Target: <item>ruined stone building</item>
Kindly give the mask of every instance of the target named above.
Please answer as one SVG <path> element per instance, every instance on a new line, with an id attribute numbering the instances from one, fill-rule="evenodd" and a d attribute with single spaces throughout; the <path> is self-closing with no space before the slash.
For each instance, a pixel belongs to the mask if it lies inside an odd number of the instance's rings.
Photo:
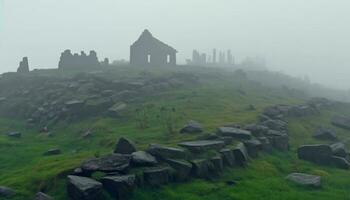
<path id="1" fill-rule="evenodd" d="M 24 57 L 20 63 L 18 68 L 17 71 L 19 73 L 25 73 L 29 72 L 29 67 L 28 58 L 26 57 Z"/>
<path id="2" fill-rule="evenodd" d="M 177 50 L 170 46 L 153 37 L 151 33 L 146 29 L 135 43 L 131 45 L 130 50 L 130 65 L 139 65 L 143 66 L 146 65 L 161 66 L 168 65 L 172 66 L 176 65 L 176 58 Z"/>
<path id="3" fill-rule="evenodd" d="M 72 55 L 71 50 L 65 50 L 61 55 L 59 63 L 59 69 L 68 69 L 87 68 L 91 68 L 100 66 L 100 64 L 97 57 L 97 54 L 94 50 L 90 51 L 89 55 L 86 55 L 86 54 L 83 50 L 80 55 L 77 53 L 73 54 Z"/>

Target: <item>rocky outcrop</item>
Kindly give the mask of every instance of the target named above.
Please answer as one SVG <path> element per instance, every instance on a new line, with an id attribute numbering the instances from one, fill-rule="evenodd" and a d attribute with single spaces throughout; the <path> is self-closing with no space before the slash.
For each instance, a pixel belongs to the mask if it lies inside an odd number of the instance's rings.
<path id="1" fill-rule="evenodd" d="M 324 140 L 329 140 L 334 141 L 338 139 L 337 136 L 336 132 L 335 130 L 330 128 L 321 127 L 317 129 L 313 135 L 314 138 Z"/>
<path id="2" fill-rule="evenodd" d="M 161 185 L 169 183 L 171 177 L 170 176 L 170 168 L 166 167 L 159 167 L 150 169 L 144 171 L 144 180 L 148 185 L 153 186 L 161 186 Z"/>
<path id="3" fill-rule="evenodd" d="M 221 127 L 219 128 L 218 128 L 217 132 L 219 135 L 232 137 L 232 138 L 240 140 L 248 140 L 252 138 L 252 134 L 249 131 L 237 128 L 231 127 Z"/>
<path id="4" fill-rule="evenodd" d="M 96 171 L 107 172 L 122 172 L 126 171 L 129 167 L 130 166 L 131 156 L 129 155 L 116 154 L 113 154 L 105 156 L 98 158 L 94 158 L 87 160 L 82 163 L 81 168 L 82 169 L 84 173 L 91 174 L 91 173 Z"/>
<path id="5" fill-rule="evenodd" d="M 126 199 L 130 198 L 134 189 L 136 185 L 136 179 L 135 175 L 124 175 L 122 176 L 108 176 L 101 179 L 101 181 L 103 184 L 103 186 L 111 195 L 112 196 L 117 199 Z"/>
<path id="6" fill-rule="evenodd" d="M 114 153 L 125 154 L 131 154 L 137 151 L 136 150 L 134 143 L 129 140 L 125 138 L 120 138 L 117 143 L 116 148 L 115 147 Z"/>
<path id="7" fill-rule="evenodd" d="M 170 147 L 166 147 L 161 145 L 155 144 L 151 144 L 148 149 L 147 152 L 148 152 L 154 156 L 161 159 L 186 159 L 187 155 L 185 150 L 178 148 Z"/>
<path id="8" fill-rule="evenodd" d="M 190 179 L 190 175 L 192 168 L 192 164 L 189 162 L 185 160 L 168 159 L 164 161 L 175 170 L 174 177 L 175 180 L 178 181 L 184 181 Z"/>
<path id="9" fill-rule="evenodd" d="M 331 123 L 335 126 L 349 130 L 350 130 L 350 119 L 349 117 L 341 116 L 336 116 L 331 119 Z"/>
<path id="10" fill-rule="evenodd" d="M 225 144 L 223 141 L 207 140 L 201 140 L 197 141 L 192 141 L 179 143 L 178 145 L 187 149 L 193 152 L 197 152 L 198 153 L 207 151 L 212 149 L 214 150 L 218 150 L 222 148 Z"/>
<path id="11" fill-rule="evenodd" d="M 301 173 L 291 173 L 293 174 L 289 174 L 286 178 L 288 180 L 302 186 L 309 186 L 317 188 L 320 188 L 321 186 L 321 177 L 319 176 L 312 175 Z"/>
<path id="12" fill-rule="evenodd" d="M 98 200 L 102 199 L 102 185 L 101 183 L 89 178 L 69 175 L 71 176 L 68 176 L 67 190 L 69 197 L 70 197 L 74 200 Z"/>
<path id="13" fill-rule="evenodd" d="M 195 121 L 192 120 L 188 122 L 180 131 L 180 133 L 199 133 L 203 132 L 203 130 L 202 125 Z"/>
<path id="14" fill-rule="evenodd" d="M 246 164 L 246 163 L 249 159 L 248 153 L 244 144 L 243 143 L 239 143 L 233 150 L 233 155 L 234 153 L 235 159 L 236 161 L 239 166 L 245 166 Z"/>
<path id="15" fill-rule="evenodd" d="M 158 162 L 156 158 L 150 154 L 144 151 L 138 151 L 131 154 L 132 160 L 132 164 L 135 166 L 153 166 L 157 164 Z"/>

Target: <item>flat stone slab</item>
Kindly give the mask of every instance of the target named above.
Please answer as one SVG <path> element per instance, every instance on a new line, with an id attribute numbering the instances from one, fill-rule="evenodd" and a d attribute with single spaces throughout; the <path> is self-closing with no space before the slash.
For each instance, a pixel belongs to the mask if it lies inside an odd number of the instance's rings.
<path id="1" fill-rule="evenodd" d="M 321 177 L 319 176 L 312 175 L 301 173 L 292 173 L 287 176 L 286 179 L 299 185 L 306 186 L 310 186 L 319 188 L 320 186 L 321 188 Z"/>
<path id="2" fill-rule="evenodd" d="M 252 138 L 252 135 L 250 131 L 245 130 L 237 128 L 231 127 L 219 127 L 217 133 L 223 136 L 229 136 L 235 139 L 248 140 Z"/>
<path id="3" fill-rule="evenodd" d="M 111 154 L 109 155 L 98 158 L 89 159 L 89 160 L 83 162 L 81 168 L 84 172 L 92 172 L 96 171 L 107 172 L 122 172 L 129 168 L 131 157 L 132 156 L 120 154 Z"/>
<path id="4" fill-rule="evenodd" d="M 336 116 L 332 118 L 331 121 L 332 124 L 338 127 L 350 130 L 350 119 L 349 117 L 341 116 Z"/>
<path id="5" fill-rule="evenodd" d="M 222 141 L 217 141 L 203 140 L 199 140 L 197 141 L 192 141 L 179 143 L 178 145 L 182 147 L 186 148 L 191 151 L 194 152 L 201 152 L 212 149 L 219 150 L 226 144 Z"/>

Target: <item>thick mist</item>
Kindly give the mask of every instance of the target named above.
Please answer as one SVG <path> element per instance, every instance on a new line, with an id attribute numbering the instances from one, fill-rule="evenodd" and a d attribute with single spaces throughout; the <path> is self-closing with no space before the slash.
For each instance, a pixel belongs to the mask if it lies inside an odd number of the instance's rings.
<path id="1" fill-rule="evenodd" d="M 144 29 L 148 28 L 155 36 L 179 50 L 179 63 L 185 63 L 185 59 L 190 57 L 193 49 L 210 53 L 212 48 L 225 49 L 231 49 L 238 62 L 248 56 L 258 56 L 266 58 L 268 65 L 271 70 L 281 71 L 299 77 L 308 76 L 312 81 L 333 87 L 345 89 L 350 88 L 350 82 L 348 78 L 350 74 L 350 61 L 348 57 L 350 45 L 350 27 L 348 26 L 350 1 L 346 0 L 293 0 L 249 0 L 218 0 L 214 1 L 192 0 L 178 0 L 174 1 L 166 0 L 102 0 L 98 1 L 88 0 L 37 0 L 33 1 L 15 0 L 0 0 L 0 72 L 15 71 L 22 56 L 28 56 L 31 68 L 56 68 L 60 53 L 67 48 L 75 52 L 96 50 L 100 59 L 107 57 L 111 60 L 128 59 L 130 44 L 134 42 Z"/>

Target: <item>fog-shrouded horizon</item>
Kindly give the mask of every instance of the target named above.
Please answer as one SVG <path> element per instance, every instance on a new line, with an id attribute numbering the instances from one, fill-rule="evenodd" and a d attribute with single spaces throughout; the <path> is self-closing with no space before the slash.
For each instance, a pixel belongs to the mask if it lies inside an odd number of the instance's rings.
<path id="1" fill-rule="evenodd" d="M 139 36 L 144 29 L 149 29 L 156 37 L 179 50 L 178 63 L 185 63 L 186 58 L 190 58 L 193 49 L 209 53 L 215 48 L 225 50 L 231 49 L 233 54 L 238 61 L 243 59 L 247 56 L 255 56 L 264 57 L 267 61 L 269 69 L 282 72 L 299 77 L 307 76 L 314 82 L 335 88 L 346 89 L 350 88 L 350 61 L 349 57 L 350 39 L 350 26 L 348 26 L 350 1 L 346 0 L 292 0 L 233 0 L 218 0 L 214 1 L 192 0 L 122 0 L 36 0 L 32 1 L 18 0 L 0 0 L 0 72 L 15 71 L 21 58 L 25 56 L 29 57 L 30 68 L 57 68 L 60 53 L 66 49 L 70 49 L 74 52 L 96 50 L 100 60 L 107 57 L 111 60 L 129 59 L 129 47 Z"/>

